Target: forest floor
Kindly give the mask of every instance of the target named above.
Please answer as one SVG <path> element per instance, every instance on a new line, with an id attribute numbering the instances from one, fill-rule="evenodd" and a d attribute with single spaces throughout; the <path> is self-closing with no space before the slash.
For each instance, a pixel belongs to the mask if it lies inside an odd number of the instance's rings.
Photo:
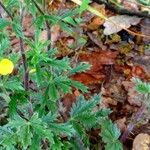
<path id="1" fill-rule="evenodd" d="M 93 94 L 97 93 L 102 95 L 102 107 L 109 108 L 112 110 L 110 117 L 112 121 L 116 123 L 122 133 L 124 133 L 133 116 L 139 109 L 142 103 L 138 100 L 143 98 L 134 88 L 134 84 L 131 79 L 135 77 L 147 82 L 150 81 L 150 37 L 150 22 L 149 18 L 144 17 L 140 18 L 137 16 L 128 22 L 128 18 L 126 14 L 123 18 L 119 18 L 119 22 L 120 26 L 127 21 L 127 28 L 114 31 L 114 28 L 108 24 L 104 19 L 97 16 L 86 10 L 81 14 L 80 18 L 82 21 L 78 23 L 76 27 L 73 27 L 74 35 L 72 36 L 62 31 L 58 25 L 54 25 L 51 29 L 51 43 L 53 47 L 58 49 L 59 53 L 56 58 L 70 57 L 72 65 L 73 64 L 81 62 L 88 62 L 91 66 L 90 70 L 83 73 L 78 73 L 70 77 L 71 78 L 82 83 L 88 87 L 88 93 L 84 94 L 87 99 Z M 137 121 L 132 132 L 128 137 L 124 144 L 124 149 L 132 149 L 134 140 L 135 143 L 135 137 L 141 133 L 145 133 L 150 135 L 150 116 L 149 112 L 144 112 L 144 114 L 140 121 Z M 70 1 L 63 2 L 58 0 L 56 0 L 51 3 L 47 4 L 50 12 L 59 11 L 59 13 L 77 7 L 77 5 Z M 93 2 L 89 4 L 95 9 L 109 18 L 110 17 L 116 17 L 114 21 L 117 25 L 116 19 L 120 14 L 115 13 L 104 4 L 100 4 Z M 66 94 L 62 99 L 63 105 L 66 109 L 66 115 L 75 99 L 80 93 L 80 91 L 74 89 L 72 94 Z M 30 16 L 26 16 L 23 21 L 24 35 L 33 38 L 33 33 Z M 19 50 L 19 43 L 10 30 L 11 43 L 12 47 L 17 51 Z M 98 145 L 97 130 L 89 132 L 91 142 L 94 145 Z M 133 9 L 137 10 L 141 8 L 138 4 L 127 3 L 121 4 L 128 9 Z M 47 36 L 47 32 L 45 28 L 41 35 L 41 40 L 45 40 Z M 77 21 L 78 17 L 73 19 Z"/>

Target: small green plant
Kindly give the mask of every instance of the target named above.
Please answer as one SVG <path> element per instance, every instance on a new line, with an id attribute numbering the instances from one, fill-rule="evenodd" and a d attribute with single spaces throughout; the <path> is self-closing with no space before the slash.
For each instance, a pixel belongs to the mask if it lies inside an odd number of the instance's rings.
<path id="1" fill-rule="evenodd" d="M 88 136 L 86 135 L 88 130 L 100 128 L 102 130 L 100 135 L 106 145 L 106 149 L 109 149 L 111 143 L 113 150 L 121 149 L 121 145 L 118 140 L 120 133 L 116 126 L 107 118 L 111 111 L 107 109 L 96 108 L 100 101 L 100 96 L 95 95 L 89 100 L 85 100 L 84 96 L 82 96 L 87 91 L 87 87 L 80 83 L 71 79 L 70 76 L 76 73 L 84 72 L 90 68 L 89 64 L 82 62 L 77 65 L 71 65 L 69 57 L 61 58 L 57 59 L 57 50 L 51 46 L 49 32 L 50 27 L 58 23 L 61 29 L 71 35 L 72 35 L 72 29 L 76 26 L 76 22 L 71 17 L 82 12 L 86 8 L 89 1 L 83 3 L 80 8 L 78 8 L 64 12 L 60 15 L 56 13 L 50 15 L 41 9 L 42 1 L 26 0 L 27 1 L 13 0 L 3 0 L 0 4 L 8 16 L 0 18 L 0 25 L 1 29 L 0 36 L 0 113 L 4 111 L 5 113 L 4 121 L 0 123 L 0 149 L 7 150 L 28 150 L 26 149 L 35 150 L 46 149 L 55 150 L 82 149 L 88 149 L 90 145 Z M 73 87 L 81 91 L 81 97 L 80 95 L 72 106 L 67 120 L 60 121 L 61 115 L 59 108 L 59 100 L 67 93 L 71 93 Z M 34 38 L 29 38 L 24 35 L 22 21 L 25 14 L 31 16 L 32 20 L 31 25 L 34 30 Z M 15 52 L 11 45 L 9 34 L 7 29 L 8 25 L 12 30 L 13 34 L 18 38 L 20 46 L 20 52 Z M 40 40 L 40 35 L 46 24 L 47 30 L 47 40 L 43 41 Z M 109 142 L 107 138 L 110 138 Z"/>
<path id="2" fill-rule="evenodd" d="M 146 107 L 146 109 L 150 110 L 150 84 L 147 82 L 143 82 L 139 79 L 137 78 L 133 78 L 132 80 L 135 84 L 135 90 L 143 95 L 143 99 L 141 99 L 142 106 L 143 105 L 147 106 Z"/>

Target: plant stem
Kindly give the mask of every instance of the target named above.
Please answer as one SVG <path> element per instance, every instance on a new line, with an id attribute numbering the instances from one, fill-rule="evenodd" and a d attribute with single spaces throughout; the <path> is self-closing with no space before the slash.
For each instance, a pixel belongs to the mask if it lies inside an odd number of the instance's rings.
<path id="1" fill-rule="evenodd" d="M 20 49 L 22 59 L 24 71 L 24 87 L 27 93 L 28 89 L 29 91 L 29 74 L 27 66 L 27 62 L 25 54 L 23 39 L 22 37 L 19 37 Z M 11 19 L 13 22 L 13 18 L 12 16 L 7 9 L 0 0 L 0 5 L 5 11 Z M 32 108 L 32 104 L 30 100 L 30 99 L 29 97 L 29 101 L 31 105 L 29 106 L 28 111 L 30 116 L 32 116 L 33 112 Z M 20 23 L 22 29 L 23 14 L 23 9 L 21 9 L 20 15 L 21 19 L 20 17 Z M 16 112 L 20 115 L 19 111 Z"/>
<path id="2" fill-rule="evenodd" d="M 23 63 L 24 71 L 24 87 L 27 92 L 28 89 L 28 73 L 26 59 L 24 48 L 23 44 L 23 40 L 21 36 L 19 39 L 20 45 L 20 49 Z M 0 5 L 5 11 L 11 19 L 13 22 L 13 17 L 12 16 L 5 6 L 4 6 L 2 2 L 0 0 Z M 21 21 L 20 22 L 22 28 L 22 26 L 23 14 L 21 14 Z"/>
<path id="3" fill-rule="evenodd" d="M 46 19 L 45 21 L 47 33 L 47 40 L 50 41 L 51 37 L 50 27 L 48 21 Z M 41 14 L 41 15 L 45 15 L 45 13 L 43 11 L 38 5 L 35 1 L 36 0 L 32 0 L 32 2 L 33 2 L 35 6 Z M 47 52 L 50 48 L 50 43 L 47 48 Z"/>
<path id="4" fill-rule="evenodd" d="M 24 70 L 24 87 L 26 91 L 27 93 L 29 89 L 29 73 L 27 65 L 27 60 L 25 54 L 24 45 L 23 38 L 21 37 L 19 37 L 20 46 L 20 50 L 22 58 Z M 23 29 L 23 25 L 22 25 L 24 13 L 24 10 L 22 6 L 21 5 L 20 18 L 20 24 L 22 29 Z M 28 112 L 31 117 L 33 114 L 32 103 L 29 96 L 28 95 L 28 99 L 30 103 L 30 105 L 28 107 Z"/>
<path id="5" fill-rule="evenodd" d="M 11 19 L 12 21 L 13 19 L 13 18 L 9 11 L 8 11 L 1 1 L 0 0 L 0 5 L 5 11 Z"/>

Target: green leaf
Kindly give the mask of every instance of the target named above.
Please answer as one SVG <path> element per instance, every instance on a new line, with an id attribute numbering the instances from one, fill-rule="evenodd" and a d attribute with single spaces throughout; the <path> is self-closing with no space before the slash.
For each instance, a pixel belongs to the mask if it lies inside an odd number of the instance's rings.
<path id="1" fill-rule="evenodd" d="M 74 120 L 72 120 L 71 123 L 73 126 L 73 127 L 75 130 L 77 134 L 77 136 L 81 138 L 81 140 L 84 136 L 85 138 L 85 131 L 82 125 L 77 122 Z"/>
<path id="2" fill-rule="evenodd" d="M 66 32 L 70 35 L 74 34 L 73 33 L 73 29 L 65 23 L 61 22 L 59 24 L 61 29 Z"/>
<path id="3" fill-rule="evenodd" d="M 12 98 L 8 105 L 9 108 L 9 112 L 8 112 L 10 116 L 12 116 L 16 113 L 17 103 L 17 99 Z"/>
<path id="4" fill-rule="evenodd" d="M 58 98 L 58 94 L 56 86 L 54 83 L 50 83 L 49 86 L 49 96 L 50 96 L 52 100 L 56 100 Z"/>
<path id="5" fill-rule="evenodd" d="M 31 145 L 32 133 L 31 135 L 30 126 L 29 124 L 25 124 L 22 128 L 21 126 L 21 129 L 19 133 L 20 137 L 20 138 L 22 142 L 23 147 L 26 148 L 30 145 Z"/>
<path id="6" fill-rule="evenodd" d="M 42 120 L 47 123 L 51 123 L 55 121 L 57 118 L 58 113 L 57 115 L 57 113 L 53 114 L 51 113 L 53 112 L 49 112 L 47 115 L 43 116 Z"/>
<path id="7" fill-rule="evenodd" d="M 112 143 L 107 143 L 105 146 L 105 150 L 123 150 L 122 144 L 118 141 L 120 140 L 117 141 Z"/>
<path id="8" fill-rule="evenodd" d="M 18 38 L 20 37 L 23 38 L 23 34 L 21 25 L 16 21 L 15 20 L 12 24 L 12 29 Z"/>
<path id="9" fill-rule="evenodd" d="M 43 26 L 43 24 L 45 20 L 45 17 L 44 19 L 45 16 L 40 16 L 36 18 L 34 24 L 35 24 L 37 28 L 42 28 Z"/>
<path id="10" fill-rule="evenodd" d="M 10 24 L 10 22 L 3 18 L 0 18 L 0 28 L 1 30 Z"/>
<path id="11" fill-rule="evenodd" d="M 56 67 L 63 70 L 66 70 L 70 68 L 69 63 L 69 59 L 67 58 L 61 59 L 63 60 L 51 59 L 50 58 L 44 61 L 54 67 Z"/>
<path id="12" fill-rule="evenodd" d="M 62 150 L 63 143 L 62 142 L 60 138 L 55 136 L 54 139 L 54 144 L 51 145 L 51 149 L 54 150 Z"/>
<path id="13" fill-rule="evenodd" d="M 32 143 L 30 147 L 30 150 L 35 150 L 39 149 L 39 148 L 41 144 L 40 141 L 41 143 L 41 137 L 40 137 L 36 134 L 34 134 L 32 139 Z"/>
<path id="14" fill-rule="evenodd" d="M 9 46 L 9 42 L 7 38 L 2 38 L 0 41 L 0 53 L 1 57 L 2 55 Z"/>
<path id="15" fill-rule="evenodd" d="M 57 124 L 59 123 L 55 124 L 57 123 L 50 123 L 49 126 L 50 129 L 54 132 L 58 134 L 64 134 L 70 136 L 72 136 L 73 135 L 75 131 L 72 126 L 72 125 L 66 123 L 62 124 L 64 123 Z"/>
<path id="16" fill-rule="evenodd" d="M 54 143 L 53 136 L 53 135 L 52 131 L 48 128 L 46 123 L 42 121 L 42 119 L 38 117 L 38 114 L 36 113 L 34 113 L 30 120 L 31 125 L 35 133 L 41 138 L 45 138 L 46 139 L 47 138 L 50 143 Z"/>
<path id="17" fill-rule="evenodd" d="M 68 75 L 71 75 L 77 73 L 84 72 L 89 69 L 90 69 L 90 65 L 88 63 L 82 62 L 80 64 L 73 68 L 69 71 Z"/>
<path id="18" fill-rule="evenodd" d="M 80 90 L 84 93 L 85 92 L 87 92 L 87 87 L 82 84 L 82 83 L 75 81 L 71 80 L 71 85 L 76 88 Z"/>
<path id="19" fill-rule="evenodd" d="M 135 84 L 135 89 L 140 93 L 145 94 L 150 93 L 150 84 L 145 82 L 142 82 L 140 79 L 136 78 L 132 78 L 132 82 L 136 83 Z"/>
<path id="20" fill-rule="evenodd" d="M 2 97 L 8 104 L 11 100 L 10 98 L 7 94 L 3 93 L 0 93 L 0 97 Z"/>
<path id="21" fill-rule="evenodd" d="M 114 125 L 110 120 L 106 119 L 104 119 L 101 123 L 101 134 L 100 134 L 102 138 L 102 139 L 106 145 L 105 146 L 106 150 L 109 150 L 111 144 L 111 150 L 117 150 L 115 149 L 119 150 L 123 150 L 122 146 L 118 139 L 120 135 L 120 132 L 115 123 Z"/>
<path id="22" fill-rule="evenodd" d="M 76 102 L 77 103 L 74 103 L 71 109 L 70 115 L 72 116 L 70 117 L 75 117 L 79 115 L 80 114 L 92 109 L 96 106 L 96 104 L 100 102 L 100 96 L 98 95 L 94 95 L 91 100 L 86 101 L 83 96 L 79 96 Z"/>
<path id="23" fill-rule="evenodd" d="M 90 1 L 91 0 L 82 0 L 82 4 L 80 6 L 79 13 L 81 13 L 85 10 L 86 10 Z"/>
<path id="24" fill-rule="evenodd" d="M 9 80 L 3 84 L 4 87 L 9 90 L 14 91 L 20 91 L 18 90 L 24 91 L 24 89 L 21 82 L 18 81 L 14 79 L 10 79 L 12 80 Z"/>
<path id="25" fill-rule="evenodd" d="M 77 25 L 75 21 L 73 21 L 75 20 L 70 17 L 67 17 L 63 19 L 63 21 L 72 25 L 75 26 Z"/>
<path id="26" fill-rule="evenodd" d="M 90 128 L 95 126 L 97 122 L 97 117 L 96 119 L 95 113 L 87 113 L 89 114 L 85 113 L 82 113 L 80 114 L 76 117 L 74 118 L 79 120 L 81 124 L 84 124 L 82 125 L 86 128 Z"/>
<path id="27" fill-rule="evenodd" d="M 42 74 L 41 69 L 39 64 L 36 64 L 36 75 L 37 85 L 40 87 L 42 84 Z"/>

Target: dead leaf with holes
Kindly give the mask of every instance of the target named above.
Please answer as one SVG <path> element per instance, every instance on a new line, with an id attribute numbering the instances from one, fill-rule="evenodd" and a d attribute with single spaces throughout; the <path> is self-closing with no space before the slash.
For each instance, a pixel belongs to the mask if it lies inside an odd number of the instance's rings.
<path id="1" fill-rule="evenodd" d="M 106 20 L 104 24 L 103 24 L 105 28 L 104 30 L 104 34 L 106 35 L 110 35 L 114 33 L 116 33 L 122 30 L 123 29 L 127 29 L 132 25 L 136 25 L 140 22 L 141 18 L 134 16 L 121 15 L 118 15 L 110 17 L 109 16 L 108 20 Z"/>

